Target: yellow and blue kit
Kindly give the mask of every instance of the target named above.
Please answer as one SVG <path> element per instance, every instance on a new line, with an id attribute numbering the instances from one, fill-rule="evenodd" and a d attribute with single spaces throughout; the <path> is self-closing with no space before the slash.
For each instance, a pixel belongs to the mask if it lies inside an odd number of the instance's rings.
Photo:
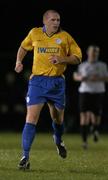
<path id="1" fill-rule="evenodd" d="M 22 41 L 21 46 L 24 49 L 29 51 L 33 50 L 34 52 L 33 62 L 32 73 L 33 77 L 31 78 L 29 82 L 29 86 L 27 96 L 27 105 L 31 105 L 51 101 L 59 108 L 64 108 L 64 103 L 65 97 L 64 99 L 65 89 L 65 81 L 63 77 L 62 76 L 65 70 L 67 65 L 65 64 L 53 64 L 49 61 L 49 57 L 52 55 L 57 55 L 63 57 L 74 55 L 80 59 L 81 61 L 82 56 L 81 51 L 79 47 L 73 38 L 65 31 L 61 30 L 58 32 L 49 37 L 46 33 L 45 31 L 45 27 L 43 27 L 38 28 L 33 28 L 29 33 L 26 38 Z"/>

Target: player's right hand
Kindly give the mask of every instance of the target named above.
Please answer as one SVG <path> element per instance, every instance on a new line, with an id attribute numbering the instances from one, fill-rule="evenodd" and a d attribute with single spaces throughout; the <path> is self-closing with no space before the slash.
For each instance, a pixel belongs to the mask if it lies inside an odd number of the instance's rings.
<path id="1" fill-rule="evenodd" d="M 96 75 L 92 75 L 89 77 L 89 81 L 99 81 L 99 77 Z"/>
<path id="2" fill-rule="evenodd" d="M 16 63 L 15 70 L 18 74 L 19 73 L 23 70 L 23 64 L 21 63 Z"/>

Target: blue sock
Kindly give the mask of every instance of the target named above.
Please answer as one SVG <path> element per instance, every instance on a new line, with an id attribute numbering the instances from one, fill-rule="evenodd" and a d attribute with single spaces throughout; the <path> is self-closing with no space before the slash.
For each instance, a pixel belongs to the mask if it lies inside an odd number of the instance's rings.
<path id="1" fill-rule="evenodd" d="M 63 124 L 58 124 L 54 122 L 53 121 L 52 126 L 54 131 L 55 139 L 56 144 L 60 144 L 62 140 L 62 138 L 61 140 L 64 130 L 64 124 L 62 123 Z"/>
<path id="2" fill-rule="evenodd" d="M 24 156 L 28 159 L 29 157 L 29 153 L 34 137 L 35 137 L 36 127 L 35 125 L 30 123 L 26 123 L 23 130 L 22 137 L 22 141 L 23 155 Z"/>

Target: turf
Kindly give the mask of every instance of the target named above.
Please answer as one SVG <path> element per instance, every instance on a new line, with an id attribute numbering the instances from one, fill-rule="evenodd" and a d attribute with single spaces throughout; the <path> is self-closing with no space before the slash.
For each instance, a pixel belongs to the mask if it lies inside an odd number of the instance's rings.
<path id="1" fill-rule="evenodd" d="M 21 156 L 21 147 L 20 149 L 21 141 L 21 134 L 13 133 L 1 133 L 0 136 L 0 180 L 108 180 L 108 136 L 101 136 L 100 142 L 96 144 L 92 141 L 92 137 L 90 137 L 89 142 L 89 149 L 87 150 L 83 150 L 81 146 L 81 141 L 80 136 L 76 135 L 65 135 L 64 138 L 66 144 L 68 149 L 68 155 L 67 159 L 61 159 L 58 155 L 56 151 L 55 146 L 52 140 L 52 136 L 49 134 L 38 134 L 37 136 L 32 147 L 30 160 L 31 162 L 31 170 L 29 171 L 24 171 L 18 170 L 17 165 Z"/>

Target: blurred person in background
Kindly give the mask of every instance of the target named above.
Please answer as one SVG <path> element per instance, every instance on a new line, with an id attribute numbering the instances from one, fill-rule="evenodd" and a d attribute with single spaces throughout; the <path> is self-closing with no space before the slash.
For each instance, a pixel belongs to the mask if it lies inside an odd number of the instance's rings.
<path id="1" fill-rule="evenodd" d="M 100 61 L 99 59 L 100 49 L 99 47 L 94 45 L 90 45 L 87 50 L 87 60 L 82 63 L 78 66 L 78 68 L 77 72 L 74 72 L 73 77 L 75 81 L 77 81 L 81 82 L 78 90 L 79 92 L 79 100 L 80 118 L 80 122 L 81 132 L 83 143 L 83 148 L 86 149 L 87 149 L 88 145 L 88 141 L 89 126 L 91 122 L 91 129 L 93 136 L 94 142 L 97 142 L 99 137 L 99 125 L 101 121 L 101 118 L 103 106 L 103 101 L 105 90 L 105 82 L 108 81 L 108 74 L 107 67 L 105 63 Z"/>
<path id="2" fill-rule="evenodd" d="M 68 64 L 80 64 L 82 56 L 81 51 L 79 47 L 72 37 L 65 31 L 61 29 L 60 24 L 60 17 L 59 13 L 54 10 L 49 10 L 43 14 L 43 27 L 37 28 L 33 28 L 26 37 L 21 44 L 18 51 L 15 69 L 16 72 L 19 73 L 23 70 L 23 66 L 22 62 L 24 58 L 28 51 L 34 51 L 34 57 L 33 61 L 32 74 L 29 81 L 28 90 L 26 99 L 27 107 L 27 111 L 26 122 L 23 130 L 22 137 L 22 144 L 23 154 L 19 164 L 19 169 L 28 169 L 30 166 L 29 158 L 29 154 L 36 132 L 36 126 L 38 122 L 40 113 L 45 103 L 48 103 L 49 108 L 52 120 L 52 126 L 54 133 L 53 137 L 55 142 L 58 153 L 62 158 L 66 158 L 67 154 L 67 151 L 62 139 L 62 137 L 64 130 L 64 125 L 63 123 L 64 119 L 65 97 L 65 80 L 63 74 Z"/>

